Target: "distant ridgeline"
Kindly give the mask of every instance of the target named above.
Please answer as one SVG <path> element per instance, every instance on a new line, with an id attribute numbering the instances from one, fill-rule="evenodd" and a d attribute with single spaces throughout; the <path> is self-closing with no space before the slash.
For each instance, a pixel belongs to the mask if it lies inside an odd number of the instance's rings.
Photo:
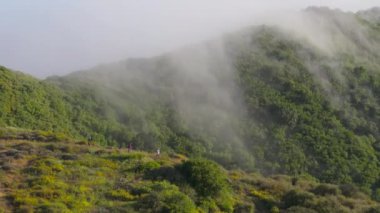
<path id="1" fill-rule="evenodd" d="M 327 26 L 317 26 L 315 37 L 331 39 L 318 43 L 295 31 L 287 31 L 282 28 L 265 26 L 253 27 L 195 47 L 185 48 L 172 53 L 149 59 L 131 59 L 117 63 L 99 66 L 91 70 L 78 72 L 62 77 L 51 77 L 44 81 L 0 67 L 0 125 L 63 133 L 85 141 L 90 137 L 98 144 L 126 147 L 131 143 L 135 149 L 152 151 L 158 148 L 165 152 L 177 152 L 191 157 L 202 156 L 215 160 L 228 168 L 240 168 L 250 171 L 259 171 L 265 174 L 282 173 L 293 175 L 311 175 L 324 182 L 335 183 L 354 183 L 373 195 L 380 192 L 379 165 L 380 143 L 380 29 L 377 19 L 371 19 L 371 13 L 362 12 L 358 15 L 325 9 L 311 8 L 303 12 L 312 21 L 316 19 Z"/>

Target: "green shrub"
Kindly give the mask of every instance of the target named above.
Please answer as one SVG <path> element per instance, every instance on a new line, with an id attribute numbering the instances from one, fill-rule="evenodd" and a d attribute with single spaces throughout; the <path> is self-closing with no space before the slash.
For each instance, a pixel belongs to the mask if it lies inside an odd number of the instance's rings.
<path id="1" fill-rule="evenodd" d="M 31 196 L 23 190 L 17 190 L 16 192 L 12 193 L 10 197 L 11 197 L 13 204 L 15 204 L 17 206 L 36 206 L 38 203 L 38 199 L 34 197 Z"/>
<path id="2" fill-rule="evenodd" d="M 223 212 L 233 212 L 233 208 L 235 204 L 235 200 L 232 195 L 231 192 L 224 190 L 219 193 L 220 195 L 216 198 L 215 199 L 218 206 Z"/>
<path id="3" fill-rule="evenodd" d="M 150 161 L 146 162 L 139 162 L 137 166 L 135 168 L 135 172 L 140 172 L 142 173 L 150 171 L 154 169 L 160 168 L 160 164 L 155 161 Z"/>
<path id="4" fill-rule="evenodd" d="M 40 188 L 41 189 L 36 189 L 31 192 L 30 195 L 34 197 L 37 197 L 49 200 L 55 199 L 60 197 L 64 194 L 66 194 L 63 191 L 57 190 L 51 188 L 47 188 L 47 187 L 43 185 L 44 186 L 36 186 L 36 188 Z M 52 184 L 51 182 L 50 185 Z"/>
<path id="5" fill-rule="evenodd" d="M 229 189 L 229 186 L 227 181 L 227 177 L 224 171 L 220 167 L 220 166 L 213 162 L 208 160 L 202 159 L 197 159 L 195 160 L 190 160 L 185 162 L 180 166 L 180 170 L 190 185 L 194 187 L 194 188 L 200 196 L 206 196 L 216 197 L 220 192 L 224 190 Z"/>
<path id="6" fill-rule="evenodd" d="M 315 199 L 307 204 L 307 207 L 311 208 L 321 213 L 340 212 L 351 212 L 351 210 L 343 206 L 336 197 L 328 196 L 330 197 L 320 197 L 316 199 Z"/>
<path id="7" fill-rule="evenodd" d="M 271 213 L 280 213 L 280 209 L 276 206 L 273 206 L 270 210 Z"/>
<path id="8" fill-rule="evenodd" d="M 254 213 L 255 211 L 255 207 L 254 203 L 239 203 L 235 205 L 234 210 L 233 212 L 236 213 Z"/>
<path id="9" fill-rule="evenodd" d="M 287 208 L 291 207 L 292 206 L 303 206 L 307 204 L 306 202 L 310 201 L 311 200 L 315 197 L 314 195 L 308 192 L 299 191 L 293 190 L 290 191 L 284 195 L 283 199 L 284 207 Z"/>
<path id="10" fill-rule="evenodd" d="M 61 145 L 60 147 L 59 145 L 59 150 L 64 153 L 70 153 L 74 152 L 74 150 L 73 146 L 69 145 Z"/>
<path id="11" fill-rule="evenodd" d="M 144 177 L 148 179 L 155 180 L 166 180 L 173 183 L 180 183 L 184 180 L 182 175 L 175 167 L 169 166 L 161 166 L 161 167 L 149 170 L 150 171 L 146 172 Z"/>
<path id="12" fill-rule="evenodd" d="M 72 154 L 62 154 L 61 156 L 60 154 L 60 159 L 65 160 L 76 160 L 80 157 L 78 155 Z"/>
<path id="13" fill-rule="evenodd" d="M 179 191 L 177 187 L 166 182 L 158 182 L 151 186 L 152 191 L 147 195 L 143 197 L 143 199 L 138 202 L 136 207 L 139 211 L 152 212 L 160 212 L 181 213 L 191 213 L 196 212 L 196 207 L 193 201 L 187 196 Z"/>
<path id="14" fill-rule="evenodd" d="M 344 196 L 349 197 L 355 198 L 363 196 L 362 195 L 362 193 L 358 187 L 352 184 L 345 184 L 340 186 L 339 187 L 339 188 Z"/>
<path id="15" fill-rule="evenodd" d="M 142 196 L 142 195 L 150 193 L 152 190 L 150 186 L 145 184 L 137 183 L 135 184 L 134 184 L 132 189 L 131 190 L 132 195 L 138 196 Z"/>
<path id="16" fill-rule="evenodd" d="M 69 210 L 65 204 L 61 203 L 45 203 L 41 205 L 40 205 L 36 208 L 37 212 L 45 212 L 54 213 L 69 212 Z"/>
<path id="17" fill-rule="evenodd" d="M 135 152 L 134 150 L 134 152 L 122 154 L 113 154 L 107 157 L 108 158 L 112 160 L 118 161 L 133 160 L 140 160 L 147 156 L 145 155 L 147 154 L 140 152 Z"/>
<path id="18" fill-rule="evenodd" d="M 312 190 L 312 191 L 314 194 L 323 196 L 328 195 L 336 195 L 340 194 L 340 188 L 339 190 L 338 186 L 330 184 L 321 184 Z"/>
<path id="19" fill-rule="evenodd" d="M 57 133 L 54 135 L 54 139 L 57 141 L 65 141 L 69 140 L 69 137 L 63 133 Z"/>
<path id="20" fill-rule="evenodd" d="M 128 201 L 133 200 L 136 198 L 127 191 L 120 189 L 117 190 L 113 190 L 109 192 L 106 193 L 106 197 L 112 200 Z"/>
<path id="21" fill-rule="evenodd" d="M 284 213 L 317 213 L 317 211 L 315 211 L 315 210 L 304 207 L 298 206 L 293 206 L 289 208 L 284 211 Z"/>
<path id="22" fill-rule="evenodd" d="M 376 207 L 372 207 L 366 210 L 365 213 L 380 213 L 380 206 L 374 206 Z"/>
<path id="23" fill-rule="evenodd" d="M 275 198 L 272 195 L 265 191 L 253 189 L 251 190 L 250 191 L 250 195 L 254 196 L 255 197 L 261 201 L 265 201 L 266 203 L 273 204 L 275 202 Z"/>
<path id="24" fill-rule="evenodd" d="M 56 159 L 52 158 L 42 158 L 44 159 L 39 159 L 31 163 L 33 164 L 28 168 L 26 170 L 27 173 L 36 175 L 49 174 L 57 173 L 64 170 L 64 167 L 61 162 Z"/>
<path id="25" fill-rule="evenodd" d="M 371 195 L 372 199 L 373 199 L 379 202 L 380 200 L 380 188 L 375 188 L 372 192 L 372 197 Z"/>
<path id="26" fill-rule="evenodd" d="M 208 197 L 206 198 L 202 198 L 199 202 L 199 207 L 205 212 L 220 212 L 219 208 L 216 202 L 214 202 L 216 201 Z"/>
<path id="27" fill-rule="evenodd" d="M 53 132 L 49 131 L 39 131 L 35 134 L 37 135 L 37 140 L 42 141 L 53 141 L 55 140 L 55 136 Z"/>
<path id="28" fill-rule="evenodd" d="M 16 212 L 21 213 L 32 213 L 34 212 L 34 208 L 33 206 L 25 205 L 20 205 L 22 206 L 18 206 L 16 210 Z M 5 213 L 5 211 L 3 212 Z"/>

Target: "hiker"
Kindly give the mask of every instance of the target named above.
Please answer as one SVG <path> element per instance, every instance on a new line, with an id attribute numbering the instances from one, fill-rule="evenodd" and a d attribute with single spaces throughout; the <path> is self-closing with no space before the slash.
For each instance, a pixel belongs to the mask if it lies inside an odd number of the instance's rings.
<path id="1" fill-rule="evenodd" d="M 131 152 L 132 150 L 132 145 L 133 144 L 129 143 L 128 148 L 128 152 Z"/>
<path id="2" fill-rule="evenodd" d="M 160 149 L 157 149 L 157 151 L 156 155 L 159 156 L 160 154 Z"/>

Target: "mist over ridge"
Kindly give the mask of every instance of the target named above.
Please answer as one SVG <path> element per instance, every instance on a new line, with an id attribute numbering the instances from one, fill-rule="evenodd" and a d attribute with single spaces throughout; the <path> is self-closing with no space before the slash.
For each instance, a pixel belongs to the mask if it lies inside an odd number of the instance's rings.
<path id="1" fill-rule="evenodd" d="M 350 100 L 343 96 L 337 87 L 337 83 L 344 87 L 348 86 L 350 80 L 346 79 L 345 72 L 356 66 L 371 64 L 369 72 L 375 72 L 379 65 L 374 59 L 378 58 L 379 36 L 374 33 L 376 22 L 366 22 L 361 18 L 365 11 L 358 14 L 329 9 L 325 7 L 312 7 L 297 13 L 287 14 L 278 19 L 267 19 L 267 24 L 247 27 L 237 32 L 228 33 L 218 38 L 194 45 L 190 45 L 168 53 L 151 58 L 131 59 L 99 66 L 89 70 L 73 73 L 63 78 L 53 78 L 53 82 L 65 85 L 89 85 L 95 92 L 94 97 L 112 108 L 99 109 L 105 117 L 113 117 L 120 122 L 136 122 L 127 137 L 136 138 L 141 131 L 149 135 L 153 133 L 152 143 L 156 144 L 169 139 L 162 136 L 164 130 L 149 121 L 153 119 L 165 119 L 161 114 L 158 118 L 157 108 L 173 115 L 179 132 L 195 140 L 207 141 L 204 150 L 198 150 L 196 154 L 204 153 L 217 160 L 222 154 L 232 164 L 251 168 L 255 161 L 260 165 L 264 159 L 273 157 L 256 156 L 251 150 L 263 145 L 259 141 L 273 140 L 270 133 L 257 132 L 247 138 L 247 131 L 255 132 L 264 125 L 275 125 L 277 118 L 260 110 L 254 110 L 246 96 L 261 86 L 254 83 L 248 88 L 244 88 L 245 66 L 258 70 L 259 76 L 275 88 L 279 86 L 273 83 L 269 77 L 276 79 L 277 72 L 280 77 L 283 72 L 309 79 L 308 74 L 314 82 L 309 85 L 319 89 L 313 89 L 316 94 L 322 93 L 327 100 L 319 100 L 318 104 L 329 104 L 335 111 L 344 107 L 360 119 L 364 119 L 348 104 Z M 298 122 L 297 115 L 293 115 L 289 107 L 290 112 L 276 116 L 283 117 L 294 125 Z M 123 143 L 130 140 L 122 136 L 115 143 Z M 370 131 L 375 135 L 376 128 Z M 252 130 L 244 129 L 248 125 Z M 255 119 L 246 119 L 251 116 Z"/>
<path id="2" fill-rule="evenodd" d="M 324 0 L 320 1 L 312 0 L 301 1 L 297 0 L 290 0 L 285 3 L 274 0 L 266 1 L 249 1 L 233 2 L 212 0 L 206 3 L 198 0 L 187 2 L 179 2 L 171 0 L 159 2 L 141 1 L 119 1 L 105 2 L 100 0 L 67 2 L 60 0 L 52 2 L 44 0 L 37 0 L 33 4 L 27 1 L 13 2 L 2 2 L 0 8 L 4 17 L 0 22 L 1 29 L 0 46 L 4 51 L 0 52 L 1 64 L 19 70 L 30 73 L 36 77 L 44 78 L 50 75 L 63 75 L 76 70 L 85 69 L 100 64 L 131 57 L 149 57 L 173 50 L 185 45 L 216 37 L 226 32 L 232 32 L 253 24 L 262 24 L 263 20 L 268 18 L 268 15 L 277 16 L 285 11 L 294 11 L 301 10 L 311 5 L 321 6 L 325 5 L 331 8 L 339 8 L 344 11 L 350 11 L 354 12 L 375 6 L 379 3 L 375 0 L 351 1 L 338 0 L 334 1 Z"/>
<path id="3" fill-rule="evenodd" d="M 380 213 L 380 7 L 362 10 L 373 0 L 354 1 L 338 0 L 329 2 L 310 0 L 290 0 L 283 3 L 274 0 L 238 2 L 231 9 L 229 1 L 213 0 L 204 3 L 197 0 L 180 3 L 174 0 L 149 2 L 141 1 L 58 1 L 37 0 L 29 3 L 0 3 L 18 8 L 7 11 L 0 7 L 4 19 L 0 19 L 0 120 L 0 210 L 20 212 L 163 212 L 195 213 L 220 212 L 234 213 L 257 212 L 289 213 L 304 212 Z M 60 69 L 50 72 L 51 76 L 43 80 L 10 68 L 14 62 L 21 67 L 30 65 L 32 74 L 42 57 L 45 62 L 37 76 L 46 76 L 48 67 Z M 95 67 L 62 75 L 61 69 L 86 67 L 98 63 Z M 25 18 L 42 25 L 18 25 Z M 293 11 L 303 5 L 310 5 L 316 4 L 300 11 Z M 38 46 L 32 57 L 27 55 Z M 20 48 L 25 50 L 25 54 L 17 53 Z M 12 11 L 24 11 L 14 15 Z"/>

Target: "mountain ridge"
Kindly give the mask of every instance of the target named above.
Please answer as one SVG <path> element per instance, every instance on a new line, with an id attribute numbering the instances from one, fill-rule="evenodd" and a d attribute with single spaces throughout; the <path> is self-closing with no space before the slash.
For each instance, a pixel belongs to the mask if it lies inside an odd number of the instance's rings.
<path id="1" fill-rule="evenodd" d="M 380 46 L 380 28 L 371 20 L 364 19 L 365 11 L 355 14 L 321 8 L 312 8 L 305 11 L 307 20 L 298 24 L 313 23 L 317 24 L 297 31 L 266 25 L 247 28 L 237 33 L 231 33 L 219 39 L 149 59 L 130 59 L 59 77 L 52 77 L 42 81 L 18 74 L 1 67 L 0 83 L 1 106 L 0 125 L 12 126 L 63 133 L 81 140 L 91 140 L 103 145 L 117 146 L 121 148 L 132 146 L 136 149 L 153 152 L 158 149 L 166 153 L 180 153 L 192 158 L 203 157 L 216 161 L 226 168 L 260 172 L 266 175 L 283 174 L 294 176 L 313 176 L 322 182 L 338 184 L 355 184 L 376 200 L 380 191 L 379 179 L 380 129 L 380 62 L 377 50 Z M 324 36 L 322 40 L 306 37 L 317 33 Z M 311 27 L 316 27 L 312 32 L 305 32 Z"/>

